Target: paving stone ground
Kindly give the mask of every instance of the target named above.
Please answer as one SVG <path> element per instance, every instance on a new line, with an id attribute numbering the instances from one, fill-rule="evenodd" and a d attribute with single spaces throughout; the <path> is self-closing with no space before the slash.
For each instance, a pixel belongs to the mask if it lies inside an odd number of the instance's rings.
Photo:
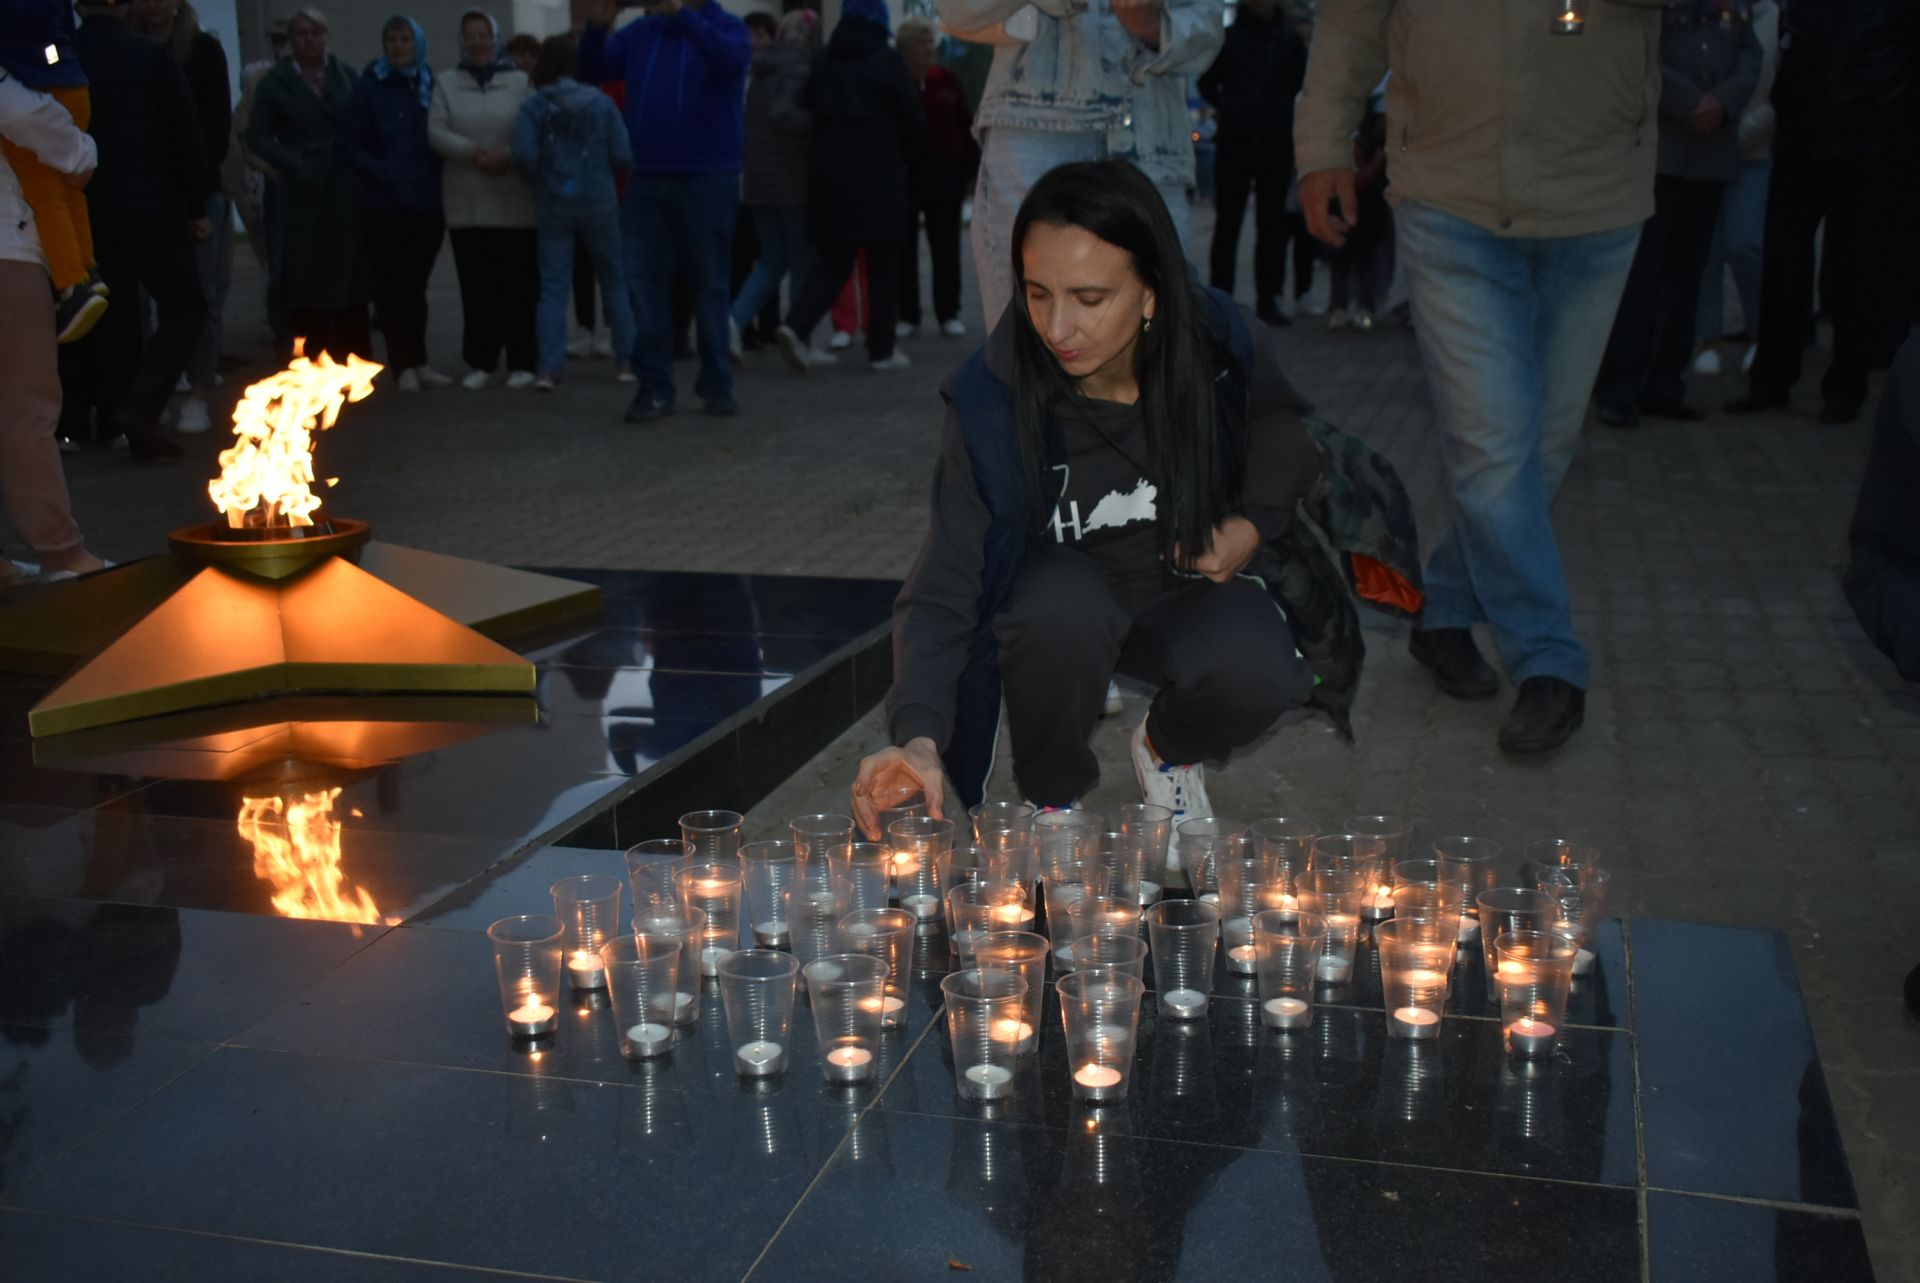
<path id="1" fill-rule="evenodd" d="M 1494 704 L 1462 704 L 1439 695 L 1405 653 L 1405 625 L 1370 624 L 1370 661 L 1350 747 L 1318 721 L 1286 728 L 1212 778 L 1216 809 L 1231 816 L 1405 811 L 1428 833 L 1470 830 L 1517 846 L 1534 837 L 1569 834 L 1599 844 L 1613 870 L 1617 911 L 1779 928 L 1790 935 L 1853 1165 L 1876 1265 L 1885 1279 L 1920 1277 L 1920 1033 L 1902 1022 L 1898 986 L 1920 955 L 1920 698 L 1865 641 L 1838 590 L 1846 521 L 1865 456 L 1868 425 L 1818 429 L 1811 420 L 1818 363 L 1802 386 L 1799 414 L 1616 431 L 1590 426 L 1555 512 L 1581 632 L 1596 655 L 1586 726 L 1564 751 L 1540 761 L 1509 761 L 1493 745 L 1510 693 Z M 506 563 L 897 577 L 911 564 L 941 417 L 935 387 L 981 332 L 971 296 L 968 339 L 910 339 L 911 371 L 876 375 L 848 356 L 839 368 L 796 379 L 771 354 L 748 357 L 739 382 L 740 418 L 701 417 L 682 363 L 681 413 L 656 427 L 620 423 L 628 393 L 595 361 L 556 394 L 383 391 L 321 441 L 320 473 L 342 478 L 328 504 L 394 542 Z M 1330 418 L 1369 440 L 1400 467 L 1430 542 L 1444 526 L 1429 408 L 1410 332 L 1338 333 L 1306 320 L 1280 333 L 1291 373 Z M 99 553 L 121 559 L 157 552 L 167 529 L 211 517 L 204 490 L 222 443 L 217 433 L 190 439 L 187 462 L 143 470 L 108 452 L 68 459 L 75 505 Z M 770 824 L 842 798 L 856 760 L 883 738 L 870 715 L 755 811 Z M 259 279 L 243 256 L 226 347 L 257 362 L 229 374 L 229 394 L 260 371 Z M 1123 738 L 1145 706 L 1138 691 L 1098 735 L 1109 776 L 1089 801 L 1095 808 L 1133 797 Z M 432 349 L 440 368 L 457 375 L 457 304 L 448 255 L 435 277 Z M 1695 398 L 1716 407 L 1735 380 L 1695 379 Z"/>

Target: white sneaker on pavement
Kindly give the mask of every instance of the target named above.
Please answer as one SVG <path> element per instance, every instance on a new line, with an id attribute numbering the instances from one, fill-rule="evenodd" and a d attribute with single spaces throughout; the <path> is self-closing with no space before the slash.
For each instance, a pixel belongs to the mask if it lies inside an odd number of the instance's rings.
<path id="1" fill-rule="evenodd" d="M 829 343 L 830 348 L 837 351 L 846 349 L 850 347 L 854 336 L 849 332 L 834 331 Z"/>
<path id="2" fill-rule="evenodd" d="M 1742 358 L 1741 367 L 1743 374 L 1751 371 L 1757 351 L 1757 343 L 1749 345 Z"/>
<path id="3" fill-rule="evenodd" d="M 776 342 L 789 367 L 797 374 L 808 374 L 813 368 L 837 364 L 837 358 L 832 354 L 815 350 L 788 326 L 782 324 L 775 332 Z"/>
<path id="4" fill-rule="evenodd" d="M 174 427 L 176 431 L 183 434 L 201 433 L 210 430 L 211 422 L 208 404 L 203 399 L 191 398 L 181 403 Z"/>
<path id="5" fill-rule="evenodd" d="M 396 389 L 404 393 L 418 393 L 423 389 L 416 371 L 411 368 L 400 372 L 395 381 Z"/>
<path id="6" fill-rule="evenodd" d="M 907 354 L 901 350 L 897 349 L 885 359 L 870 361 L 870 369 L 883 372 L 903 370 L 911 367 L 912 363 Z"/>
<path id="7" fill-rule="evenodd" d="M 449 387 L 455 380 L 427 365 L 420 365 L 410 372 L 422 388 L 432 389 Z"/>
<path id="8" fill-rule="evenodd" d="M 961 337 L 967 333 L 967 328 L 964 322 L 958 318 L 953 318 L 941 323 L 940 332 L 947 337 Z"/>
<path id="9" fill-rule="evenodd" d="M 620 362 L 616 371 L 615 382 L 625 384 L 633 384 L 638 382 L 638 377 L 626 362 Z"/>
<path id="10" fill-rule="evenodd" d="M 461 379 L 461 386 L 468 390 L 480 390 L 488 387 L 492 377 L 491 372 L 474 369 Z"/>
<path id="11" fill-rule="evenodd" d="M 740 365 L 744 359 L 744 352 L 741 332 L 737 324 L 730 317 L 728 321 L 728 352 L 733 364 Z"/>
<path id="12" fill-rule="evenodd" d="M 505 385 L 508 390 L 525 390 L 532 387 L 537 381 L 536 375 L 532 371 L 522 370 L 511 371 Z"/>
<path id="13" fill-rule="evenodd" d="M 546 375 L 537 376 L 532 385 L 533 389 L 538 392 L 551 392 L 557 389 L 558 381 L 556 376 Z"/>
<path id="14" fill-rule="evenodd" d="M 571 326 L 569 339 L 566 346 L 566 356 L 571 359 L 583 359 L 591 355 L 595 336 L 593 332 L 576 324 Z"/>
<path id="15" fill-rule="evenodd" d="M 1723 371 L 1718 350 L 1710 346 L 1701 349 L 1692 363 L 1693 373 L 1704 376 L 1717 376 Z"/>
<path id="16" fill-rule="evenodd" d="M 1122 695 L 1116 681 L 1110 680 L 1107 687 L 1102 716 L 1114 716 L 1120 714 L 1124 708 Z"/>
<path id="17" fill-rule="evenodd" d="M 896 322 L 895 333 L 896 338 L 904 338 L 914 336 L 919 328 L 914 324 L 903 320 Z"/>
<path id="18" fill-rule="evenodd" d="M 1172 827 L 1176 834 L 1180 824 L 1189 819 L 1210 817 L 1214 812 L 1205 789 L 1204 767 L 1200 764 L 1179 765 L 1162 762 L 1148 745 L 1146 739 L 1146 720 L 1144 717 L 1130 738 L 1131 755 L 1138 783 L 1146 802 L 1166 807 L 1173 812 Z"/>
<path id="19" fill-rule="evenodd" d="M 599 358 L 608 358 L 614 355 L 610 330 L 598 329 L 592 333 L 591 342 L 591 356 Z"/>

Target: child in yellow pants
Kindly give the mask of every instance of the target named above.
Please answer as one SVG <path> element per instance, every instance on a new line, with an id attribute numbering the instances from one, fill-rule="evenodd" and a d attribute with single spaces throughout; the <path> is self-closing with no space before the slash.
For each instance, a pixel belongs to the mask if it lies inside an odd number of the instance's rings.
<path id="1" fill-rule="evenodd" d="M 60 343 L 73 342 L 88 333 L 107 307 L 106 290 L 97 275 L 87 203 L 83 192 L 25 148 L 1 139 L 0 145 L 33 212 L 55 296 L 56 330 Z M 86 130 L 90 122 L 90 93 L 77 55 L 72 4 L 67 0 L 0 0 L 0 71 L 53 98 L 68 110 L 78 128 Z"/>

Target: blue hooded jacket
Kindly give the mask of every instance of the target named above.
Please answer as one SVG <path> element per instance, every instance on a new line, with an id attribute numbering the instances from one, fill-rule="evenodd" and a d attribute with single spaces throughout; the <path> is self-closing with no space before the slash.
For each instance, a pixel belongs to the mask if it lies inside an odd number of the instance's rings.
<path id="1" fill-rule="evenodd" d="M 577 62 L 579 79 L 597 85 L 625 79 L 625 114 L 636 174 L 675 174 L 739 172 L 743 159 L 745 85 L 752 45 L 743 20 L 726 12 L 717 0 L 708 0 L 698 7 L 684 7 L 670 16 L 651 13 L 613 33 L 589 24 L 580 37 Z"/>
<path id="2" fill-rule="evenodd" d="M 632 168 L 628 134 L 610 97 L 567 76 L 541 88 L 519 110 L 511 149 L 515 165 L 534 190 L 536 208 L 580 212 L 604 209 L 610 218 L 618 204 L 613 172 Z"/>
<path id="3" fill-rule="evenodd" d="M 346 114 L 346 159 L 363 186 L 363 207 L 377 210 L 438 211 L 442 204 L 441 159 L 428 144 L 428 120 L 434 77 L 427 61 L 427 42 L 421 25 L 402 15 L 395 15 L 412 27 L 416 51 L 414 63 L 406 69 L 392 68 L 385 56 L 372 61 L 359 79 Z"/>

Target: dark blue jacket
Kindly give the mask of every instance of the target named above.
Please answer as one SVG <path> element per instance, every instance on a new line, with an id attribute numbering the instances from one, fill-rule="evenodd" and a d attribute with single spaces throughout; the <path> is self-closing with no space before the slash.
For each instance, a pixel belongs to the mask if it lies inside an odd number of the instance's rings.
<path id="1" fill-rule="evenodd" d="M 78 57 L 76 23 L 72 0 L 0 0 L 0 67 L 28 87 L 44 91 L 85 86 L 89 82 Z M 53 47 L 55 62 L 47 62 L 47 49 Z"/>
<path id="2" fill-rule="evenodd" d="M 744 144 L 744 97 L 751 47 L 745 23 L 722 8 L 717 0 L 709 0 L 698 8 L 684 7 L 671 16 L 648 15 L 612 33 L 589 24 L 580 37 L 577 61 L 578 79 L 595 85 L 625 80 L 625 114 L 636 174 L 678 174 L 740 171 Z"/>
<path id="3" fill-rule="evenodd" d="M 346 159 L 363 186 L 361 206 L 368 209 L 422 212 L 441 209 L 441 161 L 428 142 L 428 110 L 414 78 L 401 71 L 388 70 L 384 76 L 376 74 L 381 60 L 376 60 L 359 79 L 346 114 Z"/>

